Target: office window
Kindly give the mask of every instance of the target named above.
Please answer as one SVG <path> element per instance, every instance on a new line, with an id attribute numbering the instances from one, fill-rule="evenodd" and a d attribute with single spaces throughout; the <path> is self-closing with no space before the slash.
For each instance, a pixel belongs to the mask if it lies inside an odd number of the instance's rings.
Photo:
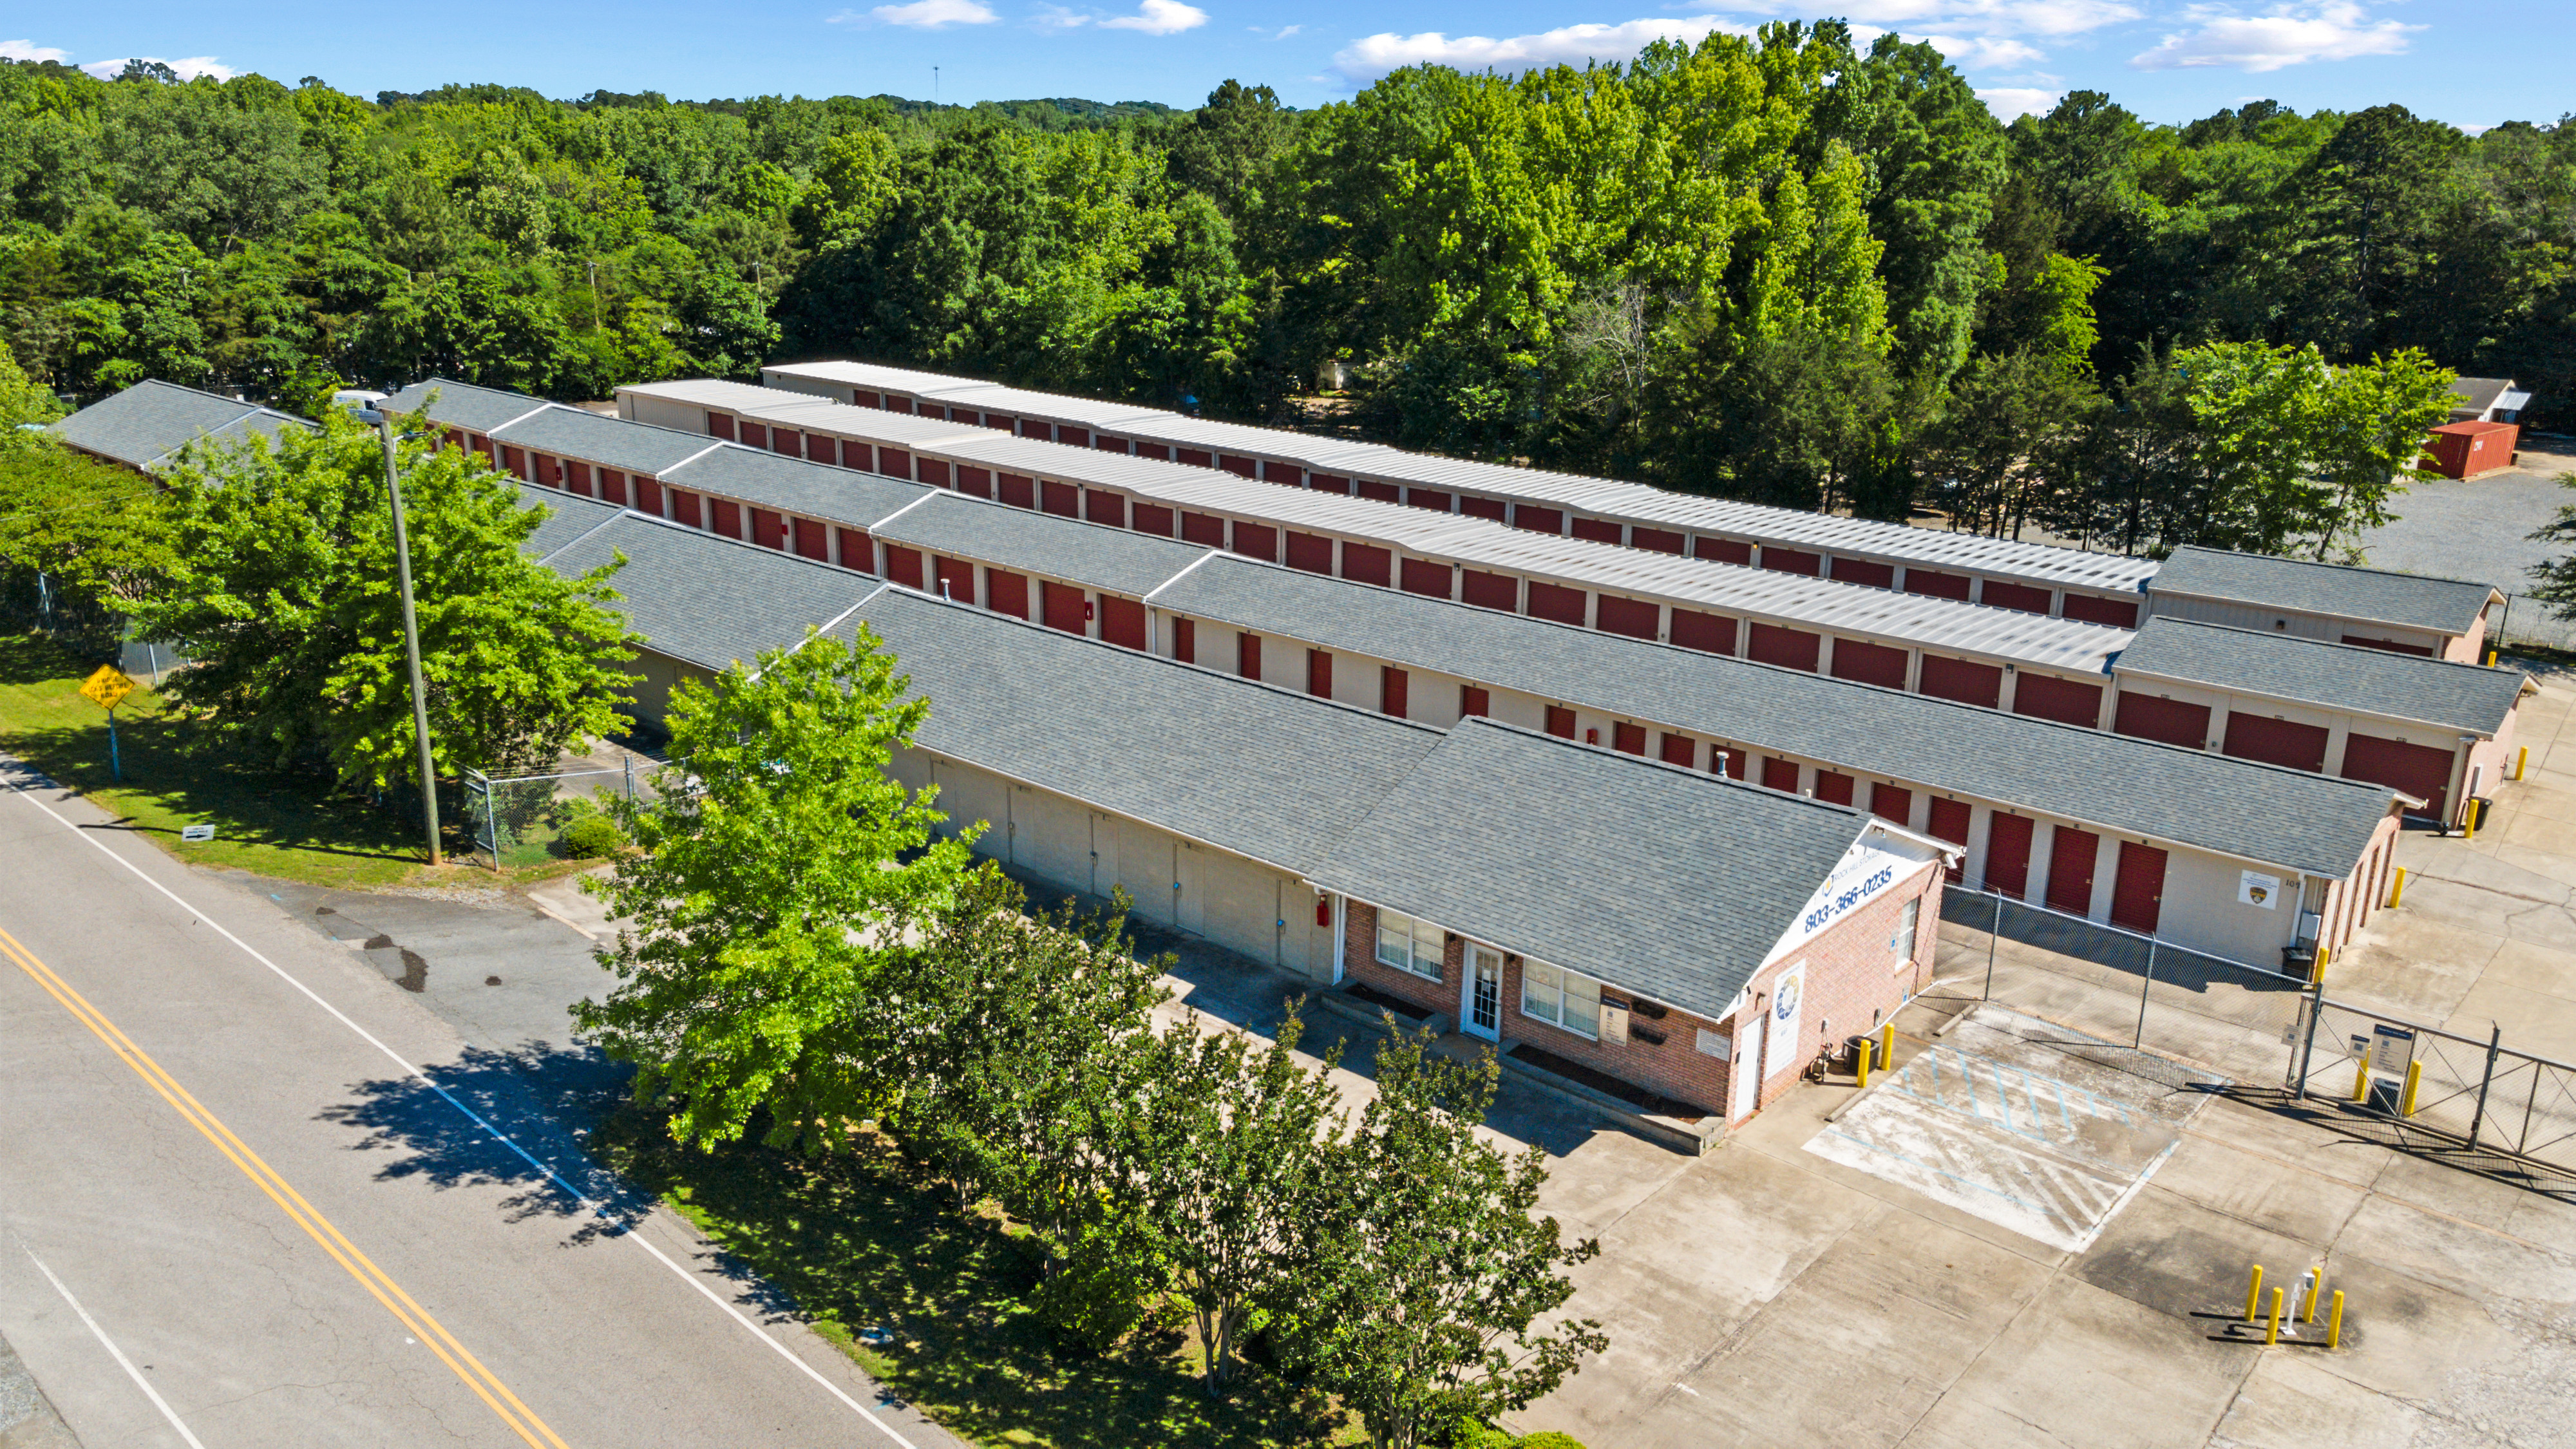
<path id="1" fill-rule="evenodd" d="M 1600 989 L 1598 981 L 1530 960 L 1524 964 L 1522 1014 L 1559 1025 L 1586 1037 L 1598 1037 Z"/>
<path id="2" fill-rule="evenodd" d="M 1437 926 L 1398 913 L 1381 910 L 1378 919 L 1376 958 L 1379 963 L 1434 981 L 1442 980 L 1445 946 L 1443 933 Z"/>

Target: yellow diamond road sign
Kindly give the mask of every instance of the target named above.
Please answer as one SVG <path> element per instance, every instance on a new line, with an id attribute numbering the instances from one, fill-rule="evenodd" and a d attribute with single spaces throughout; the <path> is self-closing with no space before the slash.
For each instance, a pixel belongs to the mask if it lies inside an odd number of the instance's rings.
<path id="1" fill-rule="evenodd" d="M 103 708 L 111 710 L 136 688 L 135 682 L 114 665 L 102 665 L 86 679 L 80 688 L 80 693 Z"/>

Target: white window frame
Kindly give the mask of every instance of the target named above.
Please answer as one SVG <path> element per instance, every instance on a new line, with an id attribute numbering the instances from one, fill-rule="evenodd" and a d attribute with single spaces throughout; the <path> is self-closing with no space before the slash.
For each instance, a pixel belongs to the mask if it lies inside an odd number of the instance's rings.
<path id="1" fill-rule="evenodd" d="M 1522 991 L 1516 1007 L 1520 1015 L 1590 1041 L 1599 1041 L 1600 996 L 1605 983 L 1588 975 L 1524 957 L 1522 969 Z M 1571 1024 L 1564 1020 L 1568 981 L 1587 983 L 1591 986 L 1592 1030 Z M 1531 1010 L 1537 978 L 1542 973 L 1552 973 L 1557 977 L 1552 1008 L 1556 1014 L 1552 1016 Z"/>
<path id="2" fill-rule="evenodd" d="M 1372 945 L 1372 958 L 1377 964 L 1436 983 L 1445 980 L 1446 932 L 1430 922 L 1382 908 L 1378 912 L 1377 932 Z M 1398 929 L 1396 923 L 1401 923 L 1400 929 L 1408 948 L 1405 961 L 1390 960 L 1386 951 L 1387 935 Z M 1426 938 L 1430 945 L 1429 970 L 1422 969 Z"/>
<path id="3" fill-rule="evenodd" d="M 1918 894 L 1906 901 L 1901 912 L 1899 924 L 1889 941 L 1894 964 L 1891 970 L 1902 970 L 1912 965 L 1915 953 L 1919 948 L 1920 913 L 1924 897 Z M 1897 950 L 1899 940 L 1904 941 L 1904 949 Z"/>

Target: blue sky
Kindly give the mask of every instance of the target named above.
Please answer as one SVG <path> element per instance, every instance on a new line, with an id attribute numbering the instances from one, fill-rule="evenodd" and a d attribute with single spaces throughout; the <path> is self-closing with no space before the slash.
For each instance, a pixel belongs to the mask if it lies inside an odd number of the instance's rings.
<path id="1" fill-rule="evenodd" d="M 45 56 L 112 71 L 129 55 L 166 59 L 186 73 L 257 71 L 290 84 L 309 73 L 360 95 L 464 81 L 505 82 L 568 98 L 598 88 L 696 98 L 767 93 L 932 95 L 951 102 L 1059 95 L 1191 105 L 1225 77 L 1272 84 L 1290 104 L 1309 107 L 1347 96 L 1390 68 L 1422 59 L 1497 68 L 1632 55 L 1648 40 L 1837 13 L 1863 28 L 1932 38 L 2006 117 L 2076 87 L 2102 90 L 2151 120 L 2180 121 L 2261 96 L 2299 107 L 2352 109 L 2388 101 L 2473 129 L 2510 119 L 2549 121 L 2576 105 L 2565 59 L 2576 50 L 2576 4 L 2513 0 L 2475 7 L 2415 0 L 1864 0 L 1823 11 L 1789 0 L 1305 0 L 889 0 L 734 0 L 720 7 L 669 0 L 520 4 L 459 0 L 429 12 L 384 12 L 292 0 L 242 6 L 104 0 L 80 6 L 25 8 L 0 25 L 0 56 Z"/>

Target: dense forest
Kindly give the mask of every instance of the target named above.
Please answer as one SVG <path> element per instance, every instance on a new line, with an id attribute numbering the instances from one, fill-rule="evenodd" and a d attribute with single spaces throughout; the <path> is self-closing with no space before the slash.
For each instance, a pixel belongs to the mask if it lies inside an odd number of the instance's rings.
<path id="1" fill-rule="evenodd" d="M 2502 125 L 2475 137 L 2393 106 L 2305 116 L 2260 102 L 2181 126 L 2151 125 L 2091 91 L 2003 126 L 1932 48 L 1884 36 L 1863 52 L 1831 22 L 1652 48 L 1631 64 L 1498 76 L 1414 67 L 1313 112 L 1229 81 L 1195 111 L 1063 99 L 941 108 L 887 97 L 689 102 L 603 91 L 569 102 L 490 85 L 358 99 L 313 78 L 185 82 L 143 64 L 108 82 L 50 63 L 0 65 L 0 328 L 27 375 L 82 399 L 149 376 L 299 404 L 339 381 L 393 383 L 436 373 L 559 397 L 599 397 L 628 380 L 749 372 L 770 358 L 852 355 L 1270 421 L 1346 368 L 1336 422 L 1390 442 L 1888 518 L 1927 505 L 1988 532 L 2036 525 L 2133 549 L 2197 538 L 2326 549 L 2334 526 L 2224 532 L 2227 437 L 2273 426 L 2258 410 L 2216 422 L 2200 393 L 2219 369 L 2286 397 L 2373 361 L 2518 378 L 2554 410 L 2576 393 L 2576 123 Z"/>

